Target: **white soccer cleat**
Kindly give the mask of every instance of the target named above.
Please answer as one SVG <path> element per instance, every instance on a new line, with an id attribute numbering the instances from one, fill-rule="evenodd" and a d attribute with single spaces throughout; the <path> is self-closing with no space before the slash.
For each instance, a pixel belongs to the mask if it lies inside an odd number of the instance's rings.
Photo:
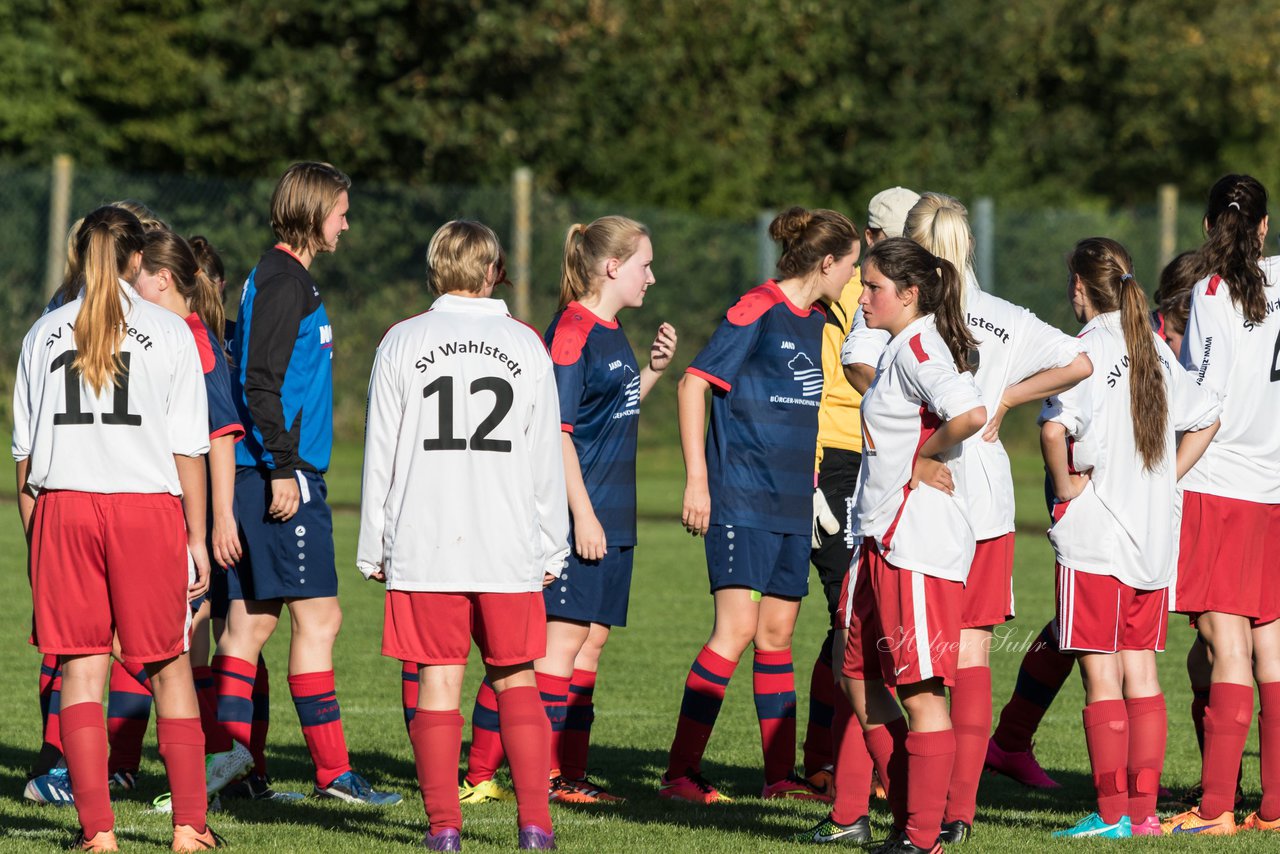
<path id="1" fill-rule="evenodd" d="M 251 771 L 254 765 L 253 756 L 245 746 L 238 742 L 233 742 L 233 748 L 228 751 L 211 755 L 206 758 L 206 791 L 210 798 L 230 783 Z"/>

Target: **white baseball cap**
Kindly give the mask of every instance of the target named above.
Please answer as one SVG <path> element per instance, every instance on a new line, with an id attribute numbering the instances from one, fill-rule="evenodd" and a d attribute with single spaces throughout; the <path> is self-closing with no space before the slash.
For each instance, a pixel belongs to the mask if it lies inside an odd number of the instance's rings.
<path id="1" fill-rule="evenodd" d="M 872 197 L 868 206 L 868 227 L 882 231 L 889 237 L 902 237 L 907 214 L 920 198 L 919 194 L 906 188 L 898 186 L 881 191 Z"/>

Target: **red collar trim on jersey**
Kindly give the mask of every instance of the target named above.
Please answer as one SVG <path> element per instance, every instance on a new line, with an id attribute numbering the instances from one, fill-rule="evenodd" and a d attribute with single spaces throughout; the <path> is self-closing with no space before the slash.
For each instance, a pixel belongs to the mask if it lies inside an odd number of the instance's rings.
<path id="1" fill-rule="evenodd" d="M 587 308 L 579 300 L 573 300 L 566 306 L 565 310 L 568 311 L 572 306 L 590 316 L 598 324 L 609 329 L 617 329 L 619 325 L 617 318 L 611 321 L 606 321 L 594 312 Z"/>
<path id="2" fill-rule="evenodd" d="M 282 242 L 279 242 L 273 247 L 291 256 L 300 264 L 306 267 L 306 265 L 298 255 L 290 249 L 287 245 Z"/>

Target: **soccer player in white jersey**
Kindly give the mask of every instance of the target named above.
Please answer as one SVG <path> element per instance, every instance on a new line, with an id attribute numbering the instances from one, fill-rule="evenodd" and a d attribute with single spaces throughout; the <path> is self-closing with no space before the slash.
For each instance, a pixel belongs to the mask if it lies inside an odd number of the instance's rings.
<path id="1" fill-rule="evenodd" d="M 972 567 L 964 589 L 959 668 L 950 693 L 957 754 L 944 817 L 944 842 L 960 842 L 970 835 L 975 814 L 978 783 L 988 751 L 992 714 L 992 694 L 989 652 L 994 627 L 1013 617 L 1014 490 L 1009 459 L 999 439 L 999 426 L 1009 409 L 1063 391 L 1090 374 L 1091 365 L 1078 340 L 1041 321 L 1032 312 L 981 290 L 972 271 L 974 242 L 964 206 L 952 196 L 927 191 L 908 213 L 904 234 L 962 272 L 965 323 L 977 346 L 974 377 L 991 420 L 984 431 L 966 440 L 953 466 L 963 470 L 962 484 L 977 539 Z M 875 334 L 854 333 L 845 349 L 845 364 L 863 362 L 862 375 L 878 354 Z"/>
<path id="2" fill-rule="evenodd" d="M 471 639 L 476 639 L 497 697 L 500 727 L 516 791 L 520 849 L 555 848 L 547 800 L 550 765 L 550 726 L 536 687 L 533 662 L 546 652 L 546 617 L 541 588 L 560 574 L 568 549 L 569 526 L 558 401 L 551 360 L 539 334 L 510 316 L 504 302 L 490 297 L 502 275 L 503 255 L 497 236 L 481 223 L 454 220 L 435 233 L 428 248 L 428 281 L 438 298 L 429 311 L 391 327 L 378 348 L 370 382 L 357 565 L 364 576 L 387 583 L 382 653 L 419 665 L 419 695 L 409 730 L 429 825 L 424 842 L 429 850 L 460 850 L 461 817 L 456 778 L 461 742 L 460 692 Z"/>
<path id="3" fill-rule="evenodd" d="M 1122 245 L 1105 237 L 1078 242 L 1069 259 L 1069 294 L 1075 315 L 1085 326 L 1079 337 L 1098 370 L 1086 381 L 1047 400 L 1041 415 L 1041 443 L 1055 498 L 1050 536 L 1056 557 L 1057 631 L 1061 648 L 1078 655 L 1085 687 L 1084 729 L 1097 797 L 1097 811 L 1054 836 L 1119 838 L 1162 834 L 1155 810 L 1167 738 L 1166 707 L 1158 679 L 1155 654 L 1165 649 L 1169 587 L 1175 578 L 1176 479 L 1200 457 L 1216 429 L 1221 399 L 1180 367 L 1150 325 L 1145 294 L 1133 276 L 1132 260 Z M 1188 431 L 1179 445 L 1174 431 Z"/>
<path id="4" fill-rule="evenodd" d="M 842 606 L 849 631 L 842 668 L 854 710 L 864 730 L 868 750 L 889 793 L 896 832 L 881 850 L 891 852 L 940 852 L 939 835 L 947 791 L 939 783 L 950 776 L 956 746 L 945 693 L 956 677 L 963 589 L 973 555 L 975 540 L 959 469 L 953 473 L 946 462 L 955 459 L 962 441 L 980 430 L 987 420 L 969 360 L 975 345 L 963 319 L 960 275 L 952 265 L 905 238 L 892 238 L 873 245 L 862 265 L 864 291 L 860 301 L 866 325 L 890 334 L 862 403 L 864 460 L 855 501 L 855 535 L 861 536 L 861 552 L 848 577 Z M 894 686 L 910 721 L 908 725 L 885 685 Z"/>
<path id="5" fill-rule="evenodd" d="M 1224 176 L 1211 188 L 1204 222 L 1208 234 L 1199 256 L 1206 277 L 1195 285 L 1180 359 L 1200 384 L 1224 395 L 1221 427 L 1201 459 L 1182 481 L 1184 497 L 1176 592 L 1171 609 L 1192 616 L 1212 659 L 1212 678 L 1207 709 L 1199 807 L 1166 820 L 1167 833 L 1235 834 L 1234 804 L 1237 774 L 1254 707 L 1253 682 L 1258 684 L 1262 801 L 1243 827 L 1280 831 L 1280 610 L 1280 432 L 1276 429 L 1280 400 L 1280 258 L 1262 258 L 1268 228 L 1267 193 L 1262 184 L 1248 175 Z"/>
<path id="6" fill-rule="evenodd" d="M 62 657 L 61 733 L 81 827 L 81 850 L 116 851 L 108 789 L 106 735 L 101 702 L 115 634 L 122 658 L 144 662 L 155 692 L 158 738 L 173 794 L 174 850 L 198 850 L 218 845 L 205 821 L 204 738 L 186 649 L 189 600 L 207 589 L 209 565 L 205 544 L 205 454 L 209 447 L 205 389 L 195 344 L 187 324 L 170 312 L 141 300 L 131 284 L 138 276 L 145 233 L 136 216 L 110 205 L 88 214 L 77 235 L 76 251 L 85 280 L 83 294 L 43 316 L 25 337 L 14 390 L 13 454 L 16 461 L 20 512 L 30 545 L 30 569 L 35 614 L 33 638 L 42 652 Z"/>

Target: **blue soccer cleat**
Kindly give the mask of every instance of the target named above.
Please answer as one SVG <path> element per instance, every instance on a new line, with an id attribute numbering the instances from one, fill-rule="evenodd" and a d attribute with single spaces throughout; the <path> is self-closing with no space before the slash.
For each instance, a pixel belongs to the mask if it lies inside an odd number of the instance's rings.
<path id="1" fill-rule="evenodd" d="M 352 771 L 347 771 L 324 788 L 316 786 L 313 793 L 317 796 L 333 798 L 352 803 L 358 803 L 373 806 L 388 806 L 400 803 L 402 799 L 401 794 L 375 791 L 364 778 Z"/>
<path id="2" fill-rule="evenodd" d="M 74 798 L 71 787 L 68 770 L 63 766 L 59 765 L 46 774 L 35 777 L 28 781 L 23 794 L 24 798 L 35 803 L 62 806 L 74 806 Z"/>
<path id="3" fill-rule="evenodd" d="M 1078 838 L 1095 837 L 1107 839 L 1113 839 L 1132 838 L 1130 817 L 1126 815 L 1114 824 L 1108 824 L 1095 812 L 1082 819 L 1073 827 L 1053 832 L 1053 837 L 1060 838 Z"/>

